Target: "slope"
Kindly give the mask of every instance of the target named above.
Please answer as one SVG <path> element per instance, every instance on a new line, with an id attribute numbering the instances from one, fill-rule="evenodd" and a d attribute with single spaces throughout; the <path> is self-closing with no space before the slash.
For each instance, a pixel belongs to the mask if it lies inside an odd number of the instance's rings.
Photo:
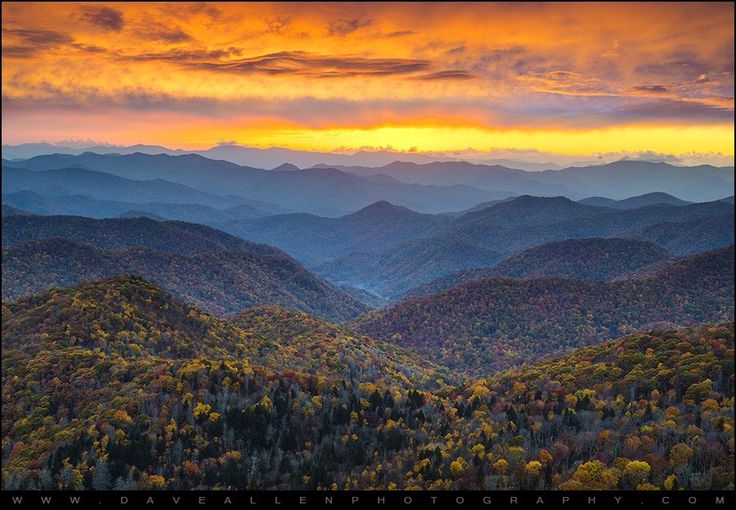
<path id="1" fill-rule="evenodd" d="M 205 226 L 178 222 L 163 222 L 142 218 L 99 220 L 77 217 L 50 216 L 46 217 L 3 217 L 3 298 L 16 297 L 54 285 L 65 286 L 92 279 L 130 273 L 148 277 L 181 298 L 197 304 L 212 313 L 224 314 L 258 304 L 279 304 L 304 310 L 336 320 L 343 320 L 365 311 L 367 307 L 348 294 L 309 272 L 277 248 L 249 242 Z"/>
<path id="2" fill-rule="evenodd" d="M 240 317 L 243 329 L 180 304 L 141 279 L 120 278 L 41 295 L 3 307 L 3 443 L 9 446 L 3 464 L 5 489 L 378 489 L 727 489 L 733 480 L 733 460 L 725 446 L 733 441 L 733 324 L 636 334 L 460 386 L 446 387 L 440 371 L 410 353 L 292 312 L 272 308 L 251 310 Z M 323 366 L 325 375 L 311 375 L 310 369 Z"/>
<path id="3" fill-rule="evenodd" d="M 466 281 L 494 277 L 528 278 L 557 277 L 591 280 L 604 280 L 624 276 L 653 263 L 669 259 L 670 255 L 666 250 L 650 242 L 631 239 L 605 238 L 594 238 L 590 239 L 573 239 L 543 244 L 514 254 L 487 268 L 470 269 L 452 273 L 409 291 L 406 296 L 417 296 L 431 294 L 460 284 Z"/>
<path id="4" fill-rule="evenodd" d="M 373 337 L 395 341 L 400 345 L 413 348 L 430 359 L 453 368 L 464 368 L 480 373 L 487 373 L 541 357 L 558 350 L 566 350 L 647 327 L 655 323 L 693 324 L 706 321 L 732 320 L 734 315 L 734 255 L 732 246 L 683 259 L 639 278 L 606 282 L 598 282 L 552 278 L 521 280 L 494 278 L 471 281 L 428 296 L 406 300 L 389 308 L 371 312 L 353 321 L 350 327 Z"/>

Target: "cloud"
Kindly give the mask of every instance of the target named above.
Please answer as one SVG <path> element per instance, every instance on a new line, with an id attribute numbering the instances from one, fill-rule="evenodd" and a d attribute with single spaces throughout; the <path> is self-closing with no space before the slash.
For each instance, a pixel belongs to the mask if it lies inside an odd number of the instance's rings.
<path id="1" fill-rule="evenodd" d="M 423 80 L 459 80 L 472 79 L 477 77 L 471 73 L 467 71 L 461 70 L 446 70 L 444 71 L 440 71 L 428 74 L 420 75 L 412 77 L 412 79 Z"/>
<path id="2" fill-rule="evenodd" d="M 352 19 L 338 19 L 330 22 L 327 29 L 329 35 L 334 36 L 343 36 L 356 31 L 373 23 L 373 19 L 366 19 L 354 18 Z"/>
<path id="3" fill-rule="evenodd" d="M 660 85 L 648 85 L 646 86 L 634 86 L 631 90 L 635 93 L 653 94 L 656 95 L 665 94 L 669 94 L 670 90 L 666 86 Z"/>
<path id="4" fill-rule="evenodd" d="M 69 35 L 65 33 L 50 30 L 32 29 L 7 29 L 3 28 L 2 32 L 12 37 L 16 37 L 26 43 L 36 45 L 43 46 L 56 45 L 73 42 L 73 38 Z"/>
<path id="5" fill-rule="evenodd" d="M 430 68 L 430 63 L 425 60 L 393 58 L 372 58 L 357 56 L 334 56 L 318 55 L 301 51 L 285 51 L 253 57 L 223 62 L 203 62 L 183 64 L 191 68 L 239 74 L 295 75 L 324 78 L 364 76 L 380 76 L 408 74 L 426 70 Z"/>
<path id="6" fill-rule="evenodd" d="M 8 29 L 2 28 L 3 37 L 2 54 L 5 57 L 16 57 L 25 58 L 37 55 L 50 49 L 74 43 L 74 39 L 66 33 L 49 30 L 33 29 Z"/>
<path id="7" fill-rule="evenodd" d="M 179 48 L 161 52 L 156 52 L 136 54 L 118 54 L 117 58 L 121 60 L 136 61 L 165 61 L 179 64 L 183 64 L 197 62 L 205 62 L 212 63 L 210 61 L 239 55 L 241 50 L 238 48 L 230 47 L 232 48 L 212 50 L 186 49 Z"/>
<path id="8" fill-rule="evenodd" d="M 390 38 L 406 36 L 415 34 L 417 32 L 410 30 L 397 30 L 399 31 L 395 31 L 384 34 L 381 34 L 382 37 L 388 37 Z"/>
<path id="9" fill-rule="evenodd" d="M 178 26 L 169 26 L 159 23 L 157 24 L 148 24 L 146 28 L 138 32 L 140 36 L 150 40 L 154 40 L 172 43 L 177 43 L 191 41 L 193 37 Z"/>
<path id="10" fill-rule="evenodd" d="M 273 18 L 268 18 L 265 20 L 267 28 L 267 31 L 272 33 L 281 34 L 286 30 L 291 23 L 291 17 L 283 15 L 279 15 Z"/>
<path id="11" fill-rule="evenodd" d="M 723 106 L 706 104 L 700 101 L 686 100 L 667 98 L 652 100 L 648 98 L 637 101 L 632 99 L 615 108 L 608 114 L 612 117 L 623 117 L 629 121 L 639 120 L 660 119 L 699 121 L 717 121 L 721 122 L 733 120 L 733 98 L 730 98 L 731 108 L 724 108 Z"/>
<path id="12" fill-rule="evenodd" d="M 124 26 L 124 20 L 122 12 L 116 9 L 106 6 L 94 5 L 82 6 L 78 16 L 83 20 L 101 29 L 109 31 L 121 31 Z"/>

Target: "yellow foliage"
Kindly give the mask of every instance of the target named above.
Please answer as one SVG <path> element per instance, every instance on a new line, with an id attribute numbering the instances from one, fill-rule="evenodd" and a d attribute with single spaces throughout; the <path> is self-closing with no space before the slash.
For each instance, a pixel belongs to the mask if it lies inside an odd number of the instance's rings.
<path id="1" fill-rule="evenodd" d="M 273 408 L 273 404 L 272 400 L 267 396 L 269 395 L 264 395 L 259 402 L 259 405 L 269 410 Z"/>
<path id="2" fill-rule="evenodd" d="M 628 463 L 624 469 L 624 472 L 629 479 L 636 484 L 643 482 L 648 477 L 651 470 L 650 466 L 647 462 L 635 460 Z"/>
<path id="3" fill-rule="evenodd" d="M 148 483 L 153 487 L 162 487 L 164 486 L 166 481 L 164 477 L 160 475 L 150 475 L 148 479 Z"/>
<path id="4" fill-rule="evenodd" d="M 507 461 L 502 458 L 493 463 L 493 468 L 497 471 L 502 474 L 504 474 L 508 471 L 509 465 Z"/>
<path id="5" fill-rule="evenodd" d="M 541 473 L 542 467 L 543 467 L 541 462 L 533 460 L 526 464 L 524 471 L 528 476 L 533 477 L 538 477 Z"/>
<path id="6" fill-rule="evenodd" d="M 211 406 L 209 404 L 201 403 L 203 402 L 198 402 L 195 406 L 193 410 L 193 415 L 195 418 L 200 416 L 204 414 L 205 416 L 209 414 L 211 410 Z"/>
<path id="7" fill-rule="evenodd" d="M 449 467 L 452 475 L 456 477 L 459 477 L 465 469 L 464 465 L 465 463 L 463 458 L 459 457 L 457 459 L 451 462 Z"/>

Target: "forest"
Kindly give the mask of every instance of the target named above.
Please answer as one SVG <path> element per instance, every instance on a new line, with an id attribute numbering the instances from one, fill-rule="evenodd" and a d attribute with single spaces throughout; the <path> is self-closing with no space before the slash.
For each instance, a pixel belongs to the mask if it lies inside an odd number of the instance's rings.
<path id="1" fill-rule="evenodd" d="M 5 488 L 61 489 L 227 488 L 314 489 L 504 489 L 710 489 L 733 487 L 734 419 L 733 323 L 641 332 L 479 378 L 438 367 L 401 347 L 359 336 L 347 329 L 302 313 L 266 306 L 225 319 L 210 316 L 137 277 L 119 277 L 41 294 L 3 305 L 3 478 Z"/>

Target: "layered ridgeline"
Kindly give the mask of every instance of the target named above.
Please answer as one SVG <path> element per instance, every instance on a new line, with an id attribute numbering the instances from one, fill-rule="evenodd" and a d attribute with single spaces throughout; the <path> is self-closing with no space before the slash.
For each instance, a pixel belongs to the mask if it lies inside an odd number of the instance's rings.
<path id="1" fill-rule="evenodd" d="M 430 236 L 397 244 L 385 250 L 374 250 L 368 245 L 363 251 L 336 258 L 315 266 L 314 270 L 337 284 L 360 287 L 387 298 L 395 299 L 411 289 L 453 272 L 492 265 L 503 258 L 519 251 L 548 242 L 582 238 L 632 238 L 656 242 L 675 255 L 682 255 L 733 244 L 733 204 L 723 201 L 678 206 L 656 205 L 630 210 L 616 210 L 577 203 L 562 197 L 550 198 L 523 196 L 462 215 L 441 230 Z"/>
<path id="2" fill-rule="evenodd" d="M 96 218 L 111 218 L 129 216 L 143 216 L 213 225 L 229 221 L 249 219 L 284 213 L 284 209 L 276 206 L 243 204 L 228 206 L 222 209 L 195 203 L 147 202 L 128 202 L 117 200 L 101 200 L 78 194 L 51 196 L 25 190 L 1 195 L 3 203 L 13 207 L 30 211 L 36 214 L 51 215 L 72 215 Z M 180 201 L 185 198 L 180 195 Z"/>
<path id="3" fill-rule="evenodd" d="M 670 259 L 671 255 L 664 249 L 653 243 L 632 239 L 602 238 L 574 239 L 543 244 L 514 254 L 487 268 L 469 269 L 449 274 L 426 284 L 410 290 L 405 297 L 420 296 L 435 293 L 471 280 L 495 277 L 526 278 L 557 277 L 603 281 L 609 279 L 627 276 L 653 264 Z"/>
<path id="4" fill-rule="evenodd" d="M 511 279 L 507 278 L 489 278 L 470 281 L 428 296 L 406 300 L 386 309 L 372 311 L 352 322 L 352 327 L 372 337 L 385 339 L 413 349 L 431 359 L 454 368 L 483 374 L 533 360 L 559 350 L 566 350 L 658 324 L 687 324 L 731 320 L 734 316 L 734 253 L 733 246 L 656 265 L 651 271 L 630 279 L 602 282 L 556 278 Z"/>
<path id="5" fill-rule="evenodd" d="M 733 325 L 641 333 L 485 379 L 456 384 L 446 372 L 399 347 L 361 336 L 304 314 L 270 307 L 244 311 L 231 324 L 179 302 L 149 283 L 135 278 L 117 278 L 64 290 L 51 291 L 3 306 L 3 488 L 140 489 L 144 488 L 357 489 L 500 489 L 505 488 L 548 489 L 727 489 L 733 482 L 733 459 L 726 445 L 733 441 Z"/>
<path id="6" fill-rule="evenodd" d="M 149 279 L 183 299 L 209 312 L 222 315 L 255 305 L 276 304 L 295 308 L 336 320 L 344 320 L 365 311 L 367 307 L 343 291 L 310 272 L 279 249 L 246 241 L 209 227 L 179 222 L 163 222 L 145 218 L 102 220 L 78 217 L 54 216 L 9 216 L 2 219 L 3 246 L 2 263 L 2 300 L 17 298 L 52 286 L 59 287 L 121 274 L 135 274 Z"/>
<path id="7" fill-rule="evenodd" d="M 364 250 L 368 247 L 375 251 L 385 250 L 399 243 L 428 236 L 440 230 L 451 222 L 451 218 L 439 215 L 423 214 L 383 201 L 379 201 L 354 213 L 336 218 L 327 218 L 309 214 L 299 214 L 277 215 L 251 221 L 234 221 L 221 224 L 219 228 L 244 238 L 278 246 L 306 264 L 313 264 Z"/>
<path id="8" fill-rule="evenodd" d="M 686 205 L 692 202 L 685 201 L 666 193 L 658 192 L 654 192 L 621 200 L 616 200 L 603 197 L 591 197 L 584 199 L 578 201 L 583 204 L 620 209 L 633 209 L 647 206 L 667 204 L 668 205 Z"/>
<path id="9" fill-rule="evenodd" d="M 395 180 L 382 180 L 368 179 L 332 168 L 315 168 L 300 170 L 273 171 L 237 165 L 227 161 L 214 160 L 191 154 L 173 156 L 164 154 L 152 155 L 139 153 L 124 155 L 86 153 L 79 155 L 52 154 L 39 156 L 23 161 L 3 161 L 3 182 L 7 177 L 14 185 L 12 190 L 26 190 L 44 194 L 85 195 L 98 200 L 130 201 L 116 193 L 114 188 L 90 188 L 87 182 L 71 181 L 55 181 L 55 186 L 48 186 L 48 179 L 59 179 L 62 172 L 87 175 L 140 187 L 154 183 L 174 185 L 216 197 L 223 203 L 227 200 L 237 203 L 264 202 L 291 210 L 330 216 L 347 214 L 380 200 L 387 200 L 419 211 L 432 213 L 461 209 L 470 204 L 507 197 L 511 193 L 504 191 L 489 191 L 462 185 L 446 186 L 408 184 Z M 173 196 L 169 199 L 137 199 L 133 202 L 203 203 Z M 217 201 L 205 205 L 218 206 Z"/>

